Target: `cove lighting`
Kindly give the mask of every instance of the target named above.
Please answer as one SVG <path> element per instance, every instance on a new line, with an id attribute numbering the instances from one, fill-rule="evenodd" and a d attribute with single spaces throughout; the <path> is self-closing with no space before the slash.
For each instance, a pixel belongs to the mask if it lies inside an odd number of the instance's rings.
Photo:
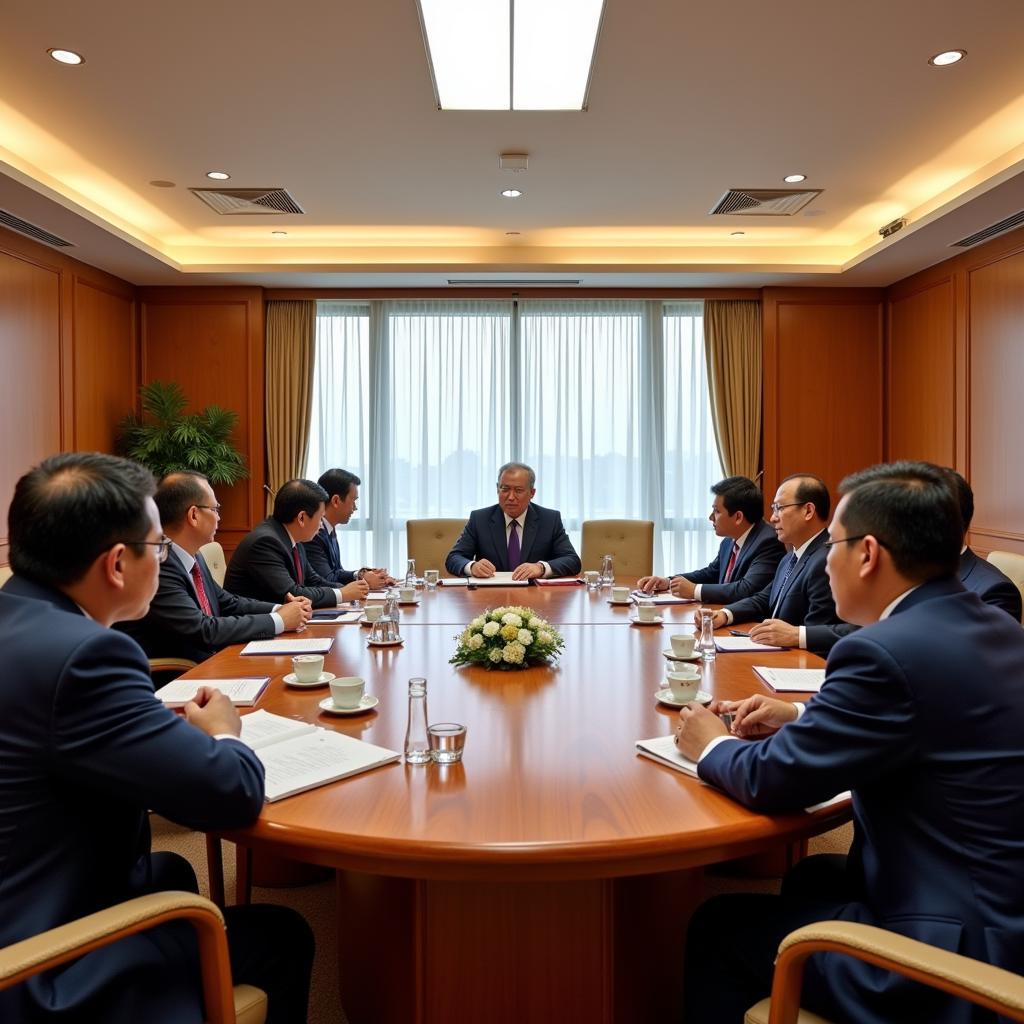
<path id="1" fill-rule="evenodd" d="M 50 48 L 47 52 L 52 59 L 63 64 L 70 65 L 80 65 L 84 63 L 84 58 L 76 52 L 60 48 Z"/>
<path id="2" fill-rule="evenodd" d="M 579 110 L 585 108 L 605 0 L 477 0 L 468 5 L 462 0 L 419 0 L 418 7 L 439 110 Z"/>

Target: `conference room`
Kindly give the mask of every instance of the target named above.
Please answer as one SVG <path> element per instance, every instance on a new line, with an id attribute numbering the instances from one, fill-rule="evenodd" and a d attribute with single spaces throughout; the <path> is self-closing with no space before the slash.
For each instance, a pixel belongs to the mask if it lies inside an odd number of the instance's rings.
<path id="1" fill-rule="evenodd" d="M 768 509 L 791 474 L 816 474 L 837 506 L 843 478 L 876 464 L 910 459 L 957 469 L 974 489 L 969 548 L 1021 580 L 1024 490 L 1016 447 L 1024 366 L 1024 80 L 1018 55 L 1024 15 L 1018 2 L 763 6 L 659 3 L 485 4 L 380 3 L 358 11 L 312 0 L 289 7 L 179 4 L 166 10 L 11 1 L 0 51 L 0 508 L 9 508 L 20 477 L 55 452 L 123 453 L 127 416 L 151 423 L 181 395 L 185 414 L 208 410 L 242 467 L 208 464 L 224 564 L 268 515 L 283 484 L 340 467 L 359 477 L 357 505 L 334 532 L 343 566 L 442 577 L 399 608 L 402 645 L 374 649 L 361 622 L 311 623 L 299 637 L 331 639 L 324 670 L 363 679 L 377 706 L 353 717 L 319 710 L 330 690 L 288 687 L 288 656 L 244 657 L 236 645 L 186 671 L 185 679 L 269 676 L 256 707 L 401 753 L 411 678 L 426 677 L 430 720 L 467 726 L 461 765 L 391 764 L 267 805 L 255 825 L 203 834 L 155 817 L 154 848 L 185 851 L 208 895 L 276 902 L 299 908 L 318 940 L 309 1021 L 682 1019 L 685 925 L 699 903 L 719 891 L 777 892 L 781 874 L 808 851 L 846 852 L 851 834 L 849 801 L 810 813 L 765 814 L 637 754 L 636 741 L 672 734 L 679 710 L 659 700 L 673 634 L 691 631 L 696 603 L 661 605 L 655 625 L 637 624 L 606 587 L 461 587 L 444 562 L 472 511 L 495 505 L 498 468 L 519 461 L 535 470 L 533 506 L 556 511 L 586 573 L 612 553 L 616 585 L 703 568 L 719 554 L 711 486 L 732 475 L 757 480 Z M 494 606 L 524 606 L 559 630 L 565 645 L 552 664 L 505 671 L 450 664 L 466 625 Z M 701 689 L 717 701 L 768 691 L 752 666 L 825 668 L 817 653 L 798 649 L 770 654 L 725 653 L 701 664 Z M 0 528 L 0 583 L 12 574 L 7 521 Z"/>

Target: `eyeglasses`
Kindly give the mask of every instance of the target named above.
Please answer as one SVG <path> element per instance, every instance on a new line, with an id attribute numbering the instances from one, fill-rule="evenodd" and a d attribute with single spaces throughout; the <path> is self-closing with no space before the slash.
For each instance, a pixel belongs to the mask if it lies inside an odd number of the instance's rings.
<path id="1" fill-rule="evenodd" d="M 783 504 L 779 503 L 773 503 L 770 505 L 770 509 L 773 514 L 779 514 L 783 508 L 800 506 L 806 504 L 806 502 L 794 502 L 792 503 L 787 503 Z"/>
<path id="2" fill-rule="evenodd" d="M 872 534 L 864 534 L 860 535 L 856 535 L 843 538 L 830 539 L 824 543 L 823 547 L 829 549 L 838 544 L 853 542 L 872 536 L 881 547 L 889 548 L 889 544 Z"/>
<path id="3" fill-rule="evenodd" d="M 514 495 L 516 497 L 522 497 L 528 492 L 528 488 L 518 487 L 513 487 L 506 485 L 498 485 L 498 493 L 504 496 Z"/>
<path id="4" fill-rule="evenodd" d="M 212 506 L 202 505 L 195 505 L 194 507 L 213 511 L 219 515 L 221 511 L 222 507 L 220 504 L 217 504 Z"/>
<path id="5" fill-rule="evenodd" d="M 157 541 L 148 541 L 144 540 L 138 541 L 129 541 L 123 542 L 129 546 L 141 545 L 148 546 L 153 546 L 158 549 L 156 553 L 158 562 L 162 563 L 166 561 L 172 545 L 172 540 L 165 537 Z"/>

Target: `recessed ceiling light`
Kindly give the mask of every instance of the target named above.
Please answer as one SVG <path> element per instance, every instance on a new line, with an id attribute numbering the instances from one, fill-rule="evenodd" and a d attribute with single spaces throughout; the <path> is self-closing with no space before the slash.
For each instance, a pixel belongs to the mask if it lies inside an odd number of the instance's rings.
<path id="1" fill-rule="evenodd" d="M 730 233 L 732 237 L 741 237 L 745 236 L 745 231 L 735 231 Z"/>
<path id="2" fill-rule="evenodd" d="M 804 174 L 797 173 L 784 176 L 784 181 L 787 183 L 796 183 L 803 182 L 808 177 Z"/>
<path id="3" fill-rule="evenodd" d="M 206 174 L 207 177 L 214 180 L 227 180 L 231 177 L 227 172 L 219 171 L 208 171 Z"/>
<path id="4" fill-rule="evenodd" d="M 521 190 L 515 189 L 506 189 L 501 192 L 501 196 L 507 198 L 518 198 L 523 194 Z"/>
<path id="5" fill-rule="evenodd" d="M 63 64 L 70 65 L 79 65 L 84 63 L 84 58 L 79 54 L 73 51 L 61 48 L 51 48 L 46 51 L 52 59 Z"/>
<path id="6" fill-rule="evenodd" d="M 929 65 L 940 67 L 954 64 L 965 58 L 967 54 L 966 50 L 957 49 L 942 52 L 935 55 L 928 60 Z"/>
<path id="7" fill-rule="evenodd" d="M 289 232 L 282 230 L 275 230 L 270 233 L 275 236 L 286 236 Z"/>
<path id="8" fill-rule="evenodd" d="M 156 179 L 149 182 L 150 186 L 161 188 L 171 188 L 175 187 L 175 183 L 167 180 Z"/>

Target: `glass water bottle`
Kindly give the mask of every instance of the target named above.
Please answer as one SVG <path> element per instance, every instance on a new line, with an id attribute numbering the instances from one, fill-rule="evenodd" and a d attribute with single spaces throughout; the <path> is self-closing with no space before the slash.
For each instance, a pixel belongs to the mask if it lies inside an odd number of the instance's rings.
<path id="1" fill-rule="evenodd" d="M 408 679 L 408 716 L 404 747 L 404 756 L 407 764 L 423 764 L 431 761 L 427 728 L 428 724 L 427 709 L 427 680 L 421 676 Z"/>

